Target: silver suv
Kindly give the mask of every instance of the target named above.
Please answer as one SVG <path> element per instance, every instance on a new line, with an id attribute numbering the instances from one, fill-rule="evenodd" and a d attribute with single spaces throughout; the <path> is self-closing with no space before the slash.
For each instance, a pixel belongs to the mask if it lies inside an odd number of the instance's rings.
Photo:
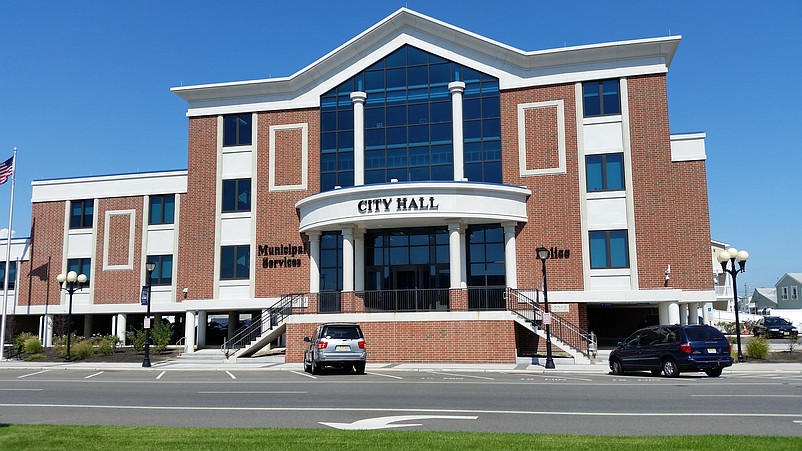
<path id="1" fill-rule="evenodd" d="M 324 323 L 317 327 L 313 336 L 303 338 L 309 345 L 304 354 L 304 371 L 317 375 L 324 366 L 330 366 L 343 369 L 352 367 L 357 374 L 364 374 L 366 362 L 366 343 L 360 325 L 352 323 Z"/>

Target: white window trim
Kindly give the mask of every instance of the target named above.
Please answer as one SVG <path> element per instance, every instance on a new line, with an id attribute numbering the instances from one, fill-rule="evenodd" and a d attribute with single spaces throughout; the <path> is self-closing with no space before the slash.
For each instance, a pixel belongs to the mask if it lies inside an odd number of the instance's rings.
<path id="1" fill-rule="evenodd" d="M 270 126 L 269 131 L 269 191 L 282 191 L 307 190 L 308 180 L 308 123 L 297 123 L 295 124 L 287 124 Z M 301 155 L 302 159 L 301 164 L 301 183 L 294 185 L 278 185 L 275 183 L 276 177 L 276 132 L 282 130 L 294 130 L 301 129 Z"/>
<path id="2" fill-rule="evenodd" d="M 566 173 L 566 151 L 565 126 L 564 99 L 557 100 L 520 104 L 518 106 L 518 122 L 519 166 L 520 176 L 524 177 L 548 174 L 562 174 Z M 556 108 L 557 114 L 558 152 L 558 166 L 553 168 L 535 169 L 527 169 L 527 162 L 526 133 L 526 126 L 525 115 L 526 111 L 541 108 Z"/>
<path id="3" fill-rule="evenodd" d="M 134 239 L 136 210 L 118 210 L 116 211 L 105 211 L 103 255 L 103 270 L 129 270 L 133 269 Z M 119 265 L 112 265 L 108 264 L 109 252 L 110 221 L 113 216 L 129 216 L 129 232 L 128 255 L 128 260 L 127 264 Z"/>

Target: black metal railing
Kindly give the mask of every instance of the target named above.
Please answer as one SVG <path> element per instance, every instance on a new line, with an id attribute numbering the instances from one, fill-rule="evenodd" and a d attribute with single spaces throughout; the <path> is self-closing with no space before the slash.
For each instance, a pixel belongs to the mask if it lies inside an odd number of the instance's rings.
<path id="1" fill-rule="evenodd" d="M 588 357 L 595 356 L 597 349 L 597 340 L 595 334 L 587 332 L 567 319 L 556 313 L 550 311 L 550 332 L 553 337 L 565 343 Z M 510 310 L 537 326 L 541 328 L 544 310 L 539 303 L 539 290 L 519 290 L 509 288 L 507 292 L 508 305 L 514 305 L 516 309 L 510 308 Z M 535 300 L 531 299 L 531 293 L 535 293 Z"/>
<path id="2" fill-rule="evenodd" d="M 338 313 L 342 312 L 341 292 L 337 291 L 328 291 L 326 292 L 320 292 L 318 296 L 318 309 L 320 313 Z"/>
<path id="3" fill-rule="evenodd" d="M 481 310 L 507 310 L 506 304 L 505 287 L 467 287 L 468 303 L 468 310 L 474 311 Z"/>
<path id="4" fill-rule="evenodd" d="M 231 339 L 225 341 L 221 347 L 227 358 L 234 350 L 243 348 L 264 334 L 266 331 L 271 330 L 283 323 L 286 318 L 292 314 L 292 308 L 302 306 L 305 294 L 288 294 L 283 296 L 280 301 L 273 306 L 263 311 L 258 320 L 253 321 L 248 325 L 244 326 L 236 331 L 233 335 Z"/>
<path id="5" fill-rule="evenodd" d="M 394 312 L 415 311 L 449 311 L 449 289 L 406 289 L 404 290 L 379 290 L 356 293 L 364 298 L 365 312 L 388 311 Z"/>

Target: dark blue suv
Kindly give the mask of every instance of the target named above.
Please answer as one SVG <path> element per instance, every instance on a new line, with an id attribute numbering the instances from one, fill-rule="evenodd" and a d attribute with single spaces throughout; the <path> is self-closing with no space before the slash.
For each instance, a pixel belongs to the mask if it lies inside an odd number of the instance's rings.
<path id="1" fill-rule="evenodd" d="M 609 358 L 610 369 L 613 374 L 619 375 L 629 371 L 640 371 L 647 370 L 656 376 L 662 372 L 669 377 L 676 377 L 682 372 L 697 372 L 704 371 L 709 377 L 717 377 L 721 375 L 723 368 L 731 366 L 733 362 L 731 355 L 731 345 L 725 336 L 716 328 L 706 325 L 660 325 L 640 329 L 629 336 L 612 351 Z"/>

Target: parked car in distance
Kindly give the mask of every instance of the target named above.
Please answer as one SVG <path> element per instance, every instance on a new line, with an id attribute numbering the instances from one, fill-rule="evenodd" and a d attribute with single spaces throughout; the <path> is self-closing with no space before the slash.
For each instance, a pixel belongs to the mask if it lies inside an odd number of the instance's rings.
<path id="1" fill-rule="evenodd" d="M 788 321 L 780 317 L 772 316 L 764 316 L 757 321 L 753 326 L 753 335 L 757 337 L 762 335 L 768 338 L 794 338 L 798 337 L 798 329 Z"/>
<path id="2" fill-rule="evenodd" d="M 609 365 L 612 373 L 618 375 L 631 371 L 649 371 L 656 376 L 662 372 L 669 377 L 676 377 L 682 372 L 704 372 L 711 377 L 717 377 L 721 375 L 723 368 L 731 366 L 733 362 L 731 355 L 731 345 L 725 336 L 717 329 L 708 325 L 659 325 L 640 329 L 633 333 L 617 346 L 610 354 Z"/>
<path id="3" fill-rule="evenodd" d="M 322 368 L 328 366 L 343 369 L 352 367 L 357 374 L 364 374 L 366 362 L 366 342 L 362 330 L 358 324 L 348 323 L 324 323 L 317 327 L 313 336 L 303 338 L 309 345 L 304 354 L 304 370 L 312 374 L 318 374 Z"/>

